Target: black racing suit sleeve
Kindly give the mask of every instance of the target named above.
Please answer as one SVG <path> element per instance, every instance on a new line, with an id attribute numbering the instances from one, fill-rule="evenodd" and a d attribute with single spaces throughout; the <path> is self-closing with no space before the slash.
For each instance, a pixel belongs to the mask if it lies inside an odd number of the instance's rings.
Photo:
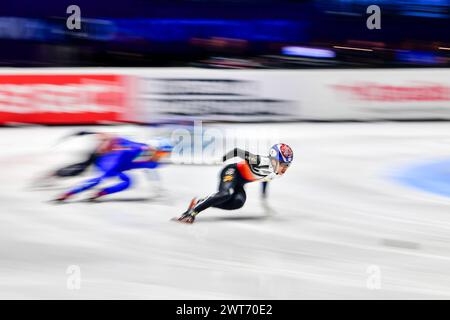
<path id="1" fill-rule="evenodd" d="M 245 160 L 251 164 L 254 164 L 259 165 L 261 160 L 261 157 L 250 152 L 239 148 L 234 148 L 228 152 L 224 155 L 222 160 L 225 161 L 229 159 L 231 159 L 235 157 L 238 157 Z"/>
<path id="2" fill-rule="evenodd" d="M 59 169 L 55 171 L 54 175 L 60 177 L 71 177 L 81 175 L 90 165 L 94 164 L 98 156 L 98 154 L 94 151 L 90 153 L 85 161 L 73 164 Z"/>

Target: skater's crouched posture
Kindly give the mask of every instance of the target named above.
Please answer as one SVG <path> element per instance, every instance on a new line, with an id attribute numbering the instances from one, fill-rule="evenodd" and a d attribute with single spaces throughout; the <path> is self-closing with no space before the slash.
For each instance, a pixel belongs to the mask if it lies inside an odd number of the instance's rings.
<path id="1" fill-rule="evenodd" d="M 79 162 L 58 169 L 51 173 L 47 178 L 62 178 L 78 176 L 85 172 L 89 167 L 95 164 L 97 158 L 102 155 L 108 152 L 111 146 L 111 142 L 114 141 L 114 136 L 110 134 L 105 133 L 101 133 L 86 131 L 81 131 L 70 135 L 67 137 L 76 136 L 95 135 L 97 142 L 95 149 L 90 152 L 86 157 L 84 161 Z"/>
<path id="2" fill-rule="evenodd" d="M 74 195 L 93 188 L 98 185 L 106 179 L 113 178 L 117 178 L 121 181 L 117 184 L 101 190 L 91 197 L 90 200 L 94 200 L 100 197 L 125 190 L 131 185 L 131 179 L 125 172 L 130 170 L 139 169 L 156 169 L 160 164 L 161 158 L 167 156 L 173 148 L 169 145 L 153 146 L 132 141 L 116 136 L 100 134 L 100 143 L 97 148 L 86 161 L 81 163 L 72 165 L 61 169 L 57 172 L 59 176 L 72 176 L 77 175 L 87 167 L 92 164 L 100 171 L 100 175 L 96 178 L 90 179 L 58 197 L 55 201 L 65 201 Z"/>
<path id="3" fill-rule="evenodd" d="M 246 194 L 244 188 L 245 183 L 257 181 L 266 182 L 283 175 L 290 165 L 293 159 L 293 151 L 287 144 L 276 144 L 270 150 L 269 156 L 264 156 L 256 155 L 238 148 L 232 150 L 223 156 L 223 161 L 236 157 L 243 159 L 243 161 L 225 166 L 222 170 L 220 176 L 219 191 L 199 200 L 195 198 L 192 200 L 187 211 L 182 214 L 178 221 L 188 223 L 193 223 L 197 214 L 210 207 L 220 208 L 227 210 L 233 210 L 241 208 L 244 204 L 246 200 Z"/>

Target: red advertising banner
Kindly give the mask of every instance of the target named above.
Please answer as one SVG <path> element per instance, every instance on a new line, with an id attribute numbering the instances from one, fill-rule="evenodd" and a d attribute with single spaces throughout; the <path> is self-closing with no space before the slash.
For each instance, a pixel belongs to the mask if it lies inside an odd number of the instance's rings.
<path id="1" fill-rule="evenodd" d="M 0 124 L 17 123 L 50 124 L 92 124 L 119 121 L 126 108 L 126 87 L 125 83 L 126 77 L 117 75 L 90 75 L 42 74 L 44 75 L 0 75 Z"/>
<path id="2" fill-rule="evenodd" d="M 367 82 L 363 82 L 358 84 L 346 85 L 339 84 L 332 87 L 339 91 L 348 92 L 353 94 L 353 97 L 361 100 L 387 102 L 425 102 L 446 101 L 450 101 L 450 87 L 439 83 L 422 83 L 410 85 L 391 85 Z"/>

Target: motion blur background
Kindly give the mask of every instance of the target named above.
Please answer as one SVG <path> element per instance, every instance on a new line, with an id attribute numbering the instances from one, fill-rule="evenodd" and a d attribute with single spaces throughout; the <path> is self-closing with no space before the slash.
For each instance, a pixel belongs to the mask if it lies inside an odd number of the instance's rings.
<path id="1" fill-rule="evenodd" d="M 362 298 L 450 298 L 450 145 L 450 33 L 448 0 L 304 0 L 200 0 L 56 1 L 7 0 L 0 3 L 0 298 L 134 298 L 187 299 L 232 298 L 237 299 Z M 161 169 L 161 185 L 154 186 L 166 195 L 158 198 L 138 173 L 133 188 L 92 205 L 79 200 L 59 207 L 46 201 L 80 180 L 63 180 L 52 189 L 34 190 L 31 183 L 52 169 L 81 160 L 93 142 L 79 138 L 59 144 L 61 138 L 81 128 L 111 132 L 144 142 L 155 136 L 169 137 L 180 126 L 202 142 L 201 147 L 186 150 L 194 158 L 222 139 L 232 138 L 229 147 L 239 146 L 264 155 L 269 145 L 284 141 L 294 148 L 294 162 L 284 177 L 270 184 L 268 200 L 260 200 L 260 187 L 249 184 L 247 206 L 234 212 L 212 209 L 200 215 L 193 226 L 176 225 L 168 220 L 183 211 L 192 197 L 210 194 L 216 188 L 220 154 L 210 154 L 197 163 L 170 163 Z M 78 5 L 81 10 L 81 30 L 69 30 L 66 25 L 68 5 Z M 381 10 L 381 29 L 368 29 L 366 8 L 377 4 Z M 72 271 L 81 269 L 81 289 L 68 286 Z M 212 128 L 219 135 L 206 134 Z"/>
<path id="2" fill-rule="evenodd" d="M 0 65 L 7 66 L 183 66 L 261 68 L 350 67 L 380 67 L 449 66 L 449 4 L 447 0 L 396 0 L 392 1 L 376 0 L 203 0 L 130 0 L 125 4 L 121 2 L 77 0 L 43 1 L 20 0 L 16 1 L 4 1 L 0 7 Z M 366 8 L 371 5 L 379 5 L 382 13 L 382 29 L 369 31 L 366 26 Z M 83 22 L 81 30 L 75 31 L 66 29 L 67 7 L 73 4 L 79 5 Z M 326 50 L 288 50 L 288 46 L 300 46 L 306 48 Z"/>

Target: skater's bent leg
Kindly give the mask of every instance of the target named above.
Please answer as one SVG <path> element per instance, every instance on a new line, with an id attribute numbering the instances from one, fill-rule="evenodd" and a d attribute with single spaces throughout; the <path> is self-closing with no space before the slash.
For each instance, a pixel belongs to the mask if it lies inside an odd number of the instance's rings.
<path id="1" fill-rule="evenodd" d="M 221 204 L 228 201 L 232 198 L 233 194 L 233 190 L 234 189 L 230 188 L 229 189 L 223 190 L 220 191 L 200 200 L 196 205 L 192 211 L 196 214 L 195 215 L 206 209 L 210 207 L 217 207 Z"/>
<path id="2" fill-rule="evenodd" d="M 213 206 L 213 207 L 220 208 L 226 210 L 235 210 L 241 208 L 242 208 L 246 201 L 246 195 L 245 191 L 242 189 L 234 192 L 231 198 L 227 201 Z"/>
<path id="3" fill-rule="evenodd" d="M 188 223 L 192 223 L 197 215 L 201 212 L 210 207 L 214 207 L 227 209 L 234 207 L 242 206 L 243 202 L 238 200 L 235 204 L 228 206 L 224 204 L 227 203 L 235 196 L 235 190 L 241 190 L 243 184 L 242 180 L 236 168 L 236 164 L 232 164 L 223 168 L 220 176 L 219 191 L 204 198 L 195 203 L 195 198 L 191 203 L 188 209 L 178 220 Z"/>
<path id="4" fill-rule="evenodd" d="M 97 177 L 99 178 L 94 178 L 86 181 L 81 185 L 72 189 L 68 192 L 67 191 L 66 195 L 74 195 L 82 192 L 92 188 L 96 186 L 102 181 L 103 177 Z"/>
<path id="5" fill-rule="evenodd" d="M 119 179 L 123 180 L 119 183 L 110 187 L 104 189 L 99 192 L 99 194 L 103 195 L 116 193 L 124 190 L 130 187 L 131 183 L 131 179 L 126 175 L 123 173 L 121 173 L 117 175 Z"/>
<path id="6" fill-rule="evenodd" d="M 240 189 L 239 175 L 237 170 L 234 165 L 227 165 L 222 171 L 220 177 L 219 190 L 218 192 L 200 200 L 193 209 L 193 214 L 196 215 L 200 212 L 210 207 L 218 207 L 223 204 L 229 201 L 233 198 L 236 188 Z"/>

